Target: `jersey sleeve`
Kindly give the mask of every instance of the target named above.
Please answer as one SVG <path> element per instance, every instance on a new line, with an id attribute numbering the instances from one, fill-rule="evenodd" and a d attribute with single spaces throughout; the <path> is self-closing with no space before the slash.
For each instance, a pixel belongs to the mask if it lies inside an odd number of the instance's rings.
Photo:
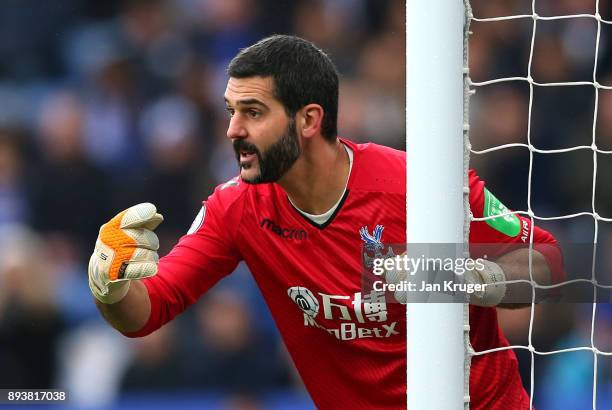
<path id="1" fill-rule="evenodd" d="M 158 275 L 142 280 L 148 291 L 151 307 L 150 319 L 140 331 L 123 334 L 129 337 L 140 337 L 151 333 L 181 313 L 222 278 L 232 272 L 242 258 L 235 244 L 235 236 L 239 228 L 243 203 L 240 199 L 241 192 L 234 192 L 237 188 L 231 187 L 225 192 L 226 184 L 218 188 L 206 201 L 188 233 L 182 237 L 169 254 L 159 260 Z"/>
<path id="2" fill-rule="evenodd" d="M 485 251 L 488 256 L 494 258 L 521 247 L 528 247 L 533 228 L 533 249 L 541 253 L 545 258 L 551 273 L 552 283 L 560 283 L 565 277 L 562 253 L 554 236 L 546 230 L 532 224 L 531 219 L 521 215 L 513 214 L 511 215 L 501 216 L 483 221 L 473 221 L 470 225 L 470 250 L 474 255 L 481 256 Z M 469 170 L 469 184 L 470 192 L 469 197 L 470 209 L 474 217 L 479 218 L 488 217 L 510 212 L 486 187 L 484 183 L 473 170 Z"/>

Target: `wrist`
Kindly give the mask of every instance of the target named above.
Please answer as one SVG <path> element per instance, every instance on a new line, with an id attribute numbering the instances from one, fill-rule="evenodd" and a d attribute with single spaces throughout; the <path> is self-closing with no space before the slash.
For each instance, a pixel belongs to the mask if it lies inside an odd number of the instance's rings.
<path id="1" fill-rule="evenodd" d="M 474 305 L 488 307 L 495 306 L 501 303 L 506 293 L 505 275 L 500 265 L 494 262 L 487 260 L 483 260 L 483 269 L 475 269 L 466 273 L 466 282 L 471 283 L 476 283 L 485 285 L 484 290 L 475 292 L 469 295 L 469 303 Z"/>
<path id="2" fill-rule="evenodd" d="M 95 298 L 99 301 L 104 304 L 114 304 L 119 302 L 124 299 L 128 292 L 130 287 L 130 280 L 122 280 L 124 281 L 111 282 L 106 286 L 106 291 L 97 289 L 90 281 L 90 288 Z"/>

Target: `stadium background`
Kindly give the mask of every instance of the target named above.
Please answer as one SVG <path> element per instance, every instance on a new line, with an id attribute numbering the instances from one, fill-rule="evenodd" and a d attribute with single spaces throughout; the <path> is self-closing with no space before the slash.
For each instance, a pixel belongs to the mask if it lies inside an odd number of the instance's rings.
<path id="1" fill-rule="evenodd" d="M 99 226 L 121 209 L 142 201 L 154 202 L 166 218 L 158 230 L 164 255 L 189 226 L 210 189 L 237 174 L 235 159 L 225 135 L 227 119 L 222 98 L 226 63 L 242 48 L 271 33 L 293 33 L 311 40 L 329 52 L 342 74 L 339 127 L 342 137 L 403 148 L 405 136 L 405 2 L 394 0 L 275 1 L 271 0 L 136 0 L 95 2 L 83 0 L 3 0 L 0 13 L 0 388 L 60 388 L 69 391 L 74 406 L 117 408 L 308 408 L 312 406 L 291 364 L 256 287 L 243 266 L 177 320 L 147 338 L 126 340 L 104 323 L 96 311 L 87 286 L 86 266 Z M 594 21 L 583 19 L 539 24 L 533 67 L 536 81 L 591 80 L 596 26 Z M 591 210 L 591 152 L 535 156 L 532 196 L 534 212 L 547 216 Z M 593 87 L 537 90 L 532 119 L 532 137 L 536 147 L 553 148 L 590 143 L 593 106 Z M 482 87 L 472 101 L 472 139 L 475 148 L 526 141 L 528 88 L 525 84 Z M 531 21 L 504 23 L 474 23 L 471 44 L 471 75 L 476 81 L 511 75 L 525 75 L 531 35 Z M 540 409 L 590 408 L 592 384 L 592 353 L 579 352 L 536 359 L 536 401 Z M 590 304 L 550 304 L 536 308 L 533 344 L 540 350 L 590 344 Z M 512 209 L 526 209 L 528 152 L 522 148 L 473 157 L 472 164 L 498 197 Z M 593 221 L 589 216 L 545 224 L 564 244 L 593 244 Z M 612 158 L 600 154 L 596 206 L 601 216 L 612 217 Z M 612 150 L 612 91 L 599 93 L 598 146 Z M 594 0 L 538 0 L 539 13 L 549 15 L 594 12 Z M 526 345 L 530 310 L 499 313 L 511 343 Z M 481 17 L 529 12 L 529 1 L 473 1 L 475 14 Z M 602 350 L 612 350 L 612 309 L 603 304 L 597 319 L 597 345 Z M 612 403 L 612 359 L 599 358 L 599 405 Z M 599 82 L 612 85 L 610 50 L 612 28 L 603 28 L 600 52 Z M 601 223 L 598 247 L 610 266 L 612 229 Z M 527 387 L 529 383 L 529 355 L 520 351 L 521 369 Z M 584 269 L 586 262 L 572 251 L 568 263 Z M 601 14 L 611 13 L 605 2 Z"/>

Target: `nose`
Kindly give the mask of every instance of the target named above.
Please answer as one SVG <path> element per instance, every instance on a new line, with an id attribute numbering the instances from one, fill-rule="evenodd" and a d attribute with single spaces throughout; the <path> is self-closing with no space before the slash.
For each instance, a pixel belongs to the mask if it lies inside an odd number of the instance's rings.
<path id="1" fill-rule="evenodd" d="M 240 119 L 238 114 L 231 117 L 226 134 L 228 138 L 233 140 L 236 139 L 240 139 L 247 138 L 248 134 Z"/>

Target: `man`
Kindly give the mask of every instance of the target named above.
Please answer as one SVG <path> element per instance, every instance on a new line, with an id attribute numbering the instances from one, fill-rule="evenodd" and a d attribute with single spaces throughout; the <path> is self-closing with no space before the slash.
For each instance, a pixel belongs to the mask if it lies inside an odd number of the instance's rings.
<path id="1" fill-rule="evenodd" d="M 90 286 L 105 319 L 129 338 L 151 333 L 188 307 L 224 276 L 232 272 L 240 260 L 246 261 L 272 313 L 286 345 L 315 404 L 321 408 L 406 408 L 406 363 L 405 306 L 391 301 L 394 296 L 362 291 L 361 249 L 364 242 L 405 243 L 406 153 L 371 144 L 356 144 L 337 137 L 338 74 L 329 58 L 311 43 L 293 36 L 271 36 L 242 51 L 230 62 L 225 101 L 230 117 L 227 136 L 232 141 L 240 168 L 240 175 L 222 185 L 208 198 L 190 229 L 169 254 L 157 262 L 158 241 L 152 230 L 163 220 L 152 204 L 141 204 L 124 211 L 103 226 L 89 265 Z M 515 356 L 510 350 L 474 358 L 471 373 L 472 409 L 528 409 L 529 399 L 521 384 Z M 495 309 L 474 306 L 471 310 L 471 341 L 477 351 L 508 344 L 498 328 Z M 518 226 L 530 232 L 531 221 L 510 215 L 501 228 L 487 222 L 472 223 L 473 242 L 497 242 L 501 249 L 522 239 L 513 229 Z M 483 272 L 470 272 L 483 284 L 528 277 L 528 273 L 515 267 L 529 258 L 527 249 L 509 251 Z M 533 275 L 546 283 L 559 271 L 560 255 L 556 247 L 533 255 Z M 470 177 L 472 211 L 476 217 L 483 216 L 484 204 L 496 201 L 473 172 Z M 503 299 L 502 286 L 491 286 L 491 291 L 473 302 L 493 306 Z M 537 228 L 533 232 L 535 242 L 555 244 L 551 235 Z"/>

